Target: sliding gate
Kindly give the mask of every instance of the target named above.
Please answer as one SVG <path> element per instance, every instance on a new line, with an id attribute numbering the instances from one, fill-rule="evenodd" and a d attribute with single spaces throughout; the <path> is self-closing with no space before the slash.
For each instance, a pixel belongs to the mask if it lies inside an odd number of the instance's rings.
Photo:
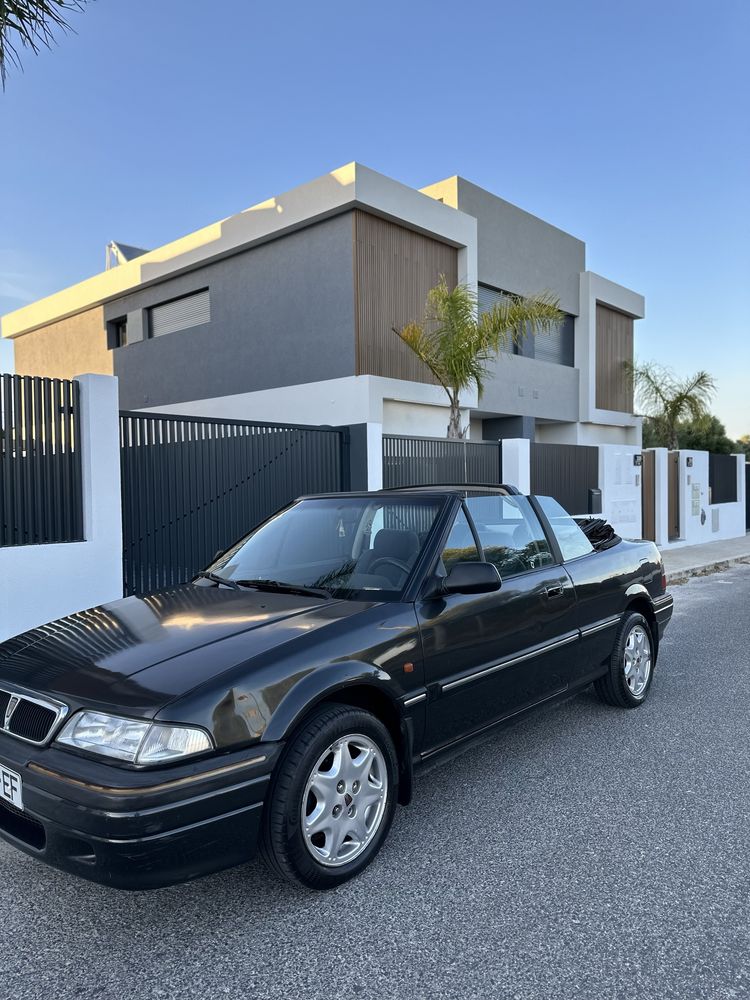
<path id="1" fill-rule="evenodd" d="M 120 413 L 123 509 L 124 587 L 126 595 L 146 593 L 185 582 L 207 565 L 218 550 L 224 549 L 280 507 L 301 494 L 348 490 L 348 430 L 134 412 Z"/>

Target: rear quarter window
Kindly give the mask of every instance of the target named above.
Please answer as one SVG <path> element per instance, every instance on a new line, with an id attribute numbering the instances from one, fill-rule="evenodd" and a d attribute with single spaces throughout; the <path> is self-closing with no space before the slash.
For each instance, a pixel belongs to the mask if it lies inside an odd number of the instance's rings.
<path id="1" fill-rule="evenodd" d="M 562 553 L 563 560 L 568 561 L 590 553 L 594 551 L 593 547 L 584 533 L 575 521 L 556 500 L 550 497 L 538 496 L 537 501 L 545 514 Z"/>

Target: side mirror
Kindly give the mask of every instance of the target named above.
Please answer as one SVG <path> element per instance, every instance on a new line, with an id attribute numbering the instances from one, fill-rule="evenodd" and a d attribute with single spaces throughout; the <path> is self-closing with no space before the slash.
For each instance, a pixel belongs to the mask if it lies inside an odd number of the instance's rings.
<path id="1" fill-rule="evenodd" d="M 442 589 L 442 593 L 471 594 L 478 594 L 494 592 L 500 589 L 502 582 L 498 571 L 495 565 L 487 562 L 461 561 L 455 563 L 444 580 Z"/>

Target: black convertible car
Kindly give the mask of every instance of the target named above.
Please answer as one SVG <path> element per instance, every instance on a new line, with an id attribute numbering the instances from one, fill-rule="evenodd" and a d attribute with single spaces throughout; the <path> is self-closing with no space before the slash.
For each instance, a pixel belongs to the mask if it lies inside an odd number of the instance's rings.
<path id="1" fill-rule="evenodd" d="M 659 642 L 672 612 L 661 559 L 651 542 L 595 541 L 553 499 L 521 496 L 511 487 L 444 487 L 305 497 L 273 516 L 220 556 L 193 583 L 141 599 L 131 597 L 40 627 L 0 645 L 0 835 L 29 854 L 88 879 L 123 888 L 160 887 L 244 862 L 259 848 L 275 870 L 312 888 L 331 888 L 361 871 L 374 858 L 388 832 L 397 803 L 409 803 L 416 765 L 522 713 L 593 683 L 605 703 L 626 708 L 641 706 L 652 682 Z"/>

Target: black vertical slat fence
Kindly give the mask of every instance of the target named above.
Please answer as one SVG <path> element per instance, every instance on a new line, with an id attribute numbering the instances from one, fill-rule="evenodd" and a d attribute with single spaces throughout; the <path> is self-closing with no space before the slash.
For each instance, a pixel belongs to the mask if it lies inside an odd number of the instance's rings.
<path id="1" fill-rule="evenodd" d="M 501 446 L 499 442 L 479 442 L 394 435 L 383 435 L 383 484 L 386 489 L 420 485 L 472 483 L 498 485 L 502 480 L 502 465 Z"/>
<path id="2" fill-rule="evenodd" d="M 598 448 L 592 446 L 536 443 L 530 444 L 530 482 L 532 494 L 552 496 L 571 514 L 586 514 L 589 509 L 589 489 L 596 489 L 599 485 Z"/>
<path id="3" fill-rule="evenodd" d="M 710 503 L 715 504 L 737 502 L 737 460 L 733 455 L 721 454 L 709 454 L 709 473 Z"/>
<path id="4" fill-rule="evenodd" d="M 0 379 L 0 547 L 36 544 L 73 542 L 83 540 L 83 519 L 79 384 L 74 381 L 5 374 Z"/>
<path id="5" fill-rule="evenodd" d="M 347 430 L 133 412 L 120 414 L 125 594 L 143 595 L 185 582 L 207 565 L 218 550 L 223 550 L 280 507 L 301 494 L 339 491 L 349 489 Z"/>

